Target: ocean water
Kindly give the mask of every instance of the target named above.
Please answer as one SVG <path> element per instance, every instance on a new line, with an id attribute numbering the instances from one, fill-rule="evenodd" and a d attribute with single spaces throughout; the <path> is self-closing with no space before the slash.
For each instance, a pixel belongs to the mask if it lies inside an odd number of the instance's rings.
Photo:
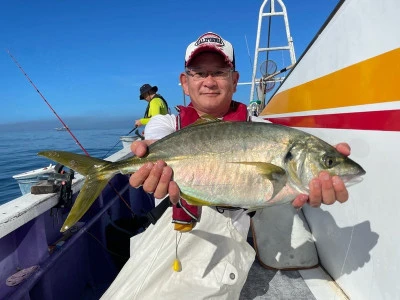
<path id="1" fill-rule="evenodd" d="M 47 129 L 45 130 L 15 131 L 13 132 L 0 132 L 0 205 L 16 198 L 22 195 L 17 182 L 12 176 L 18 174 L 28 171 L 48 166 L 51 163 L 56 164 L 45 157 L 36 156 L 38 152 L 44 150 L 61 150 L 84 154 L 83 150 L 79 146 L 67 131 L 57 131 L 53 129 Z M 119 129 L 96 129 L 74 130 L 72 132 L 81 144 L 92 157 L 103 158 L 112 154 L 122 149 L 122 144 L 119 140 L 119 137 L 128 133 L 130 129 L 123 128 Z"/>

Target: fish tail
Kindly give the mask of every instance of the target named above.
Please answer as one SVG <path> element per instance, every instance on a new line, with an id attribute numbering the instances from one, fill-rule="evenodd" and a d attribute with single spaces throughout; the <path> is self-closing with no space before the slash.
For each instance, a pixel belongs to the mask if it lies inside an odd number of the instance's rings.
<path id="1" fill-rule="evenodd" d="M 38 153 L 38 155 L 43 156 L 60 163 L 86 176 L 85 181 L 77 198 L 76 199 L 72 208 L 60 231 L 63 232 L 72 227 L 83 216 L 100 194 L 108 182 L 118 171 L 112 168 L 113 163 L 104 160 L 64 151 L 43 151 Z"/>
<path id="2" fill-rule="evenodd" d="M 114 174 L 112 176 L 101 179 L 95 176 L 88 176 L 85 181 L 83 186 L 78 196 L 75 201 L 73 206 L 62 226 L 60 231 L 63 232 L 67 230 L 77 223 L 87 211 L 98 197 L 111 178 Z"/>
<path id="3" fill-rule="evenodd" d="M 95 167 L 96 168 L 104 167 L 111 164 L 113 163 L 100 159 L 80 154 L 73 153 L 64 151 L 56 151 L 50 150 L 52 151 L 42 151 L 37 154 L 43 156 L 62 164 L 75 171 L 85 176 L 91 173 Z"/>

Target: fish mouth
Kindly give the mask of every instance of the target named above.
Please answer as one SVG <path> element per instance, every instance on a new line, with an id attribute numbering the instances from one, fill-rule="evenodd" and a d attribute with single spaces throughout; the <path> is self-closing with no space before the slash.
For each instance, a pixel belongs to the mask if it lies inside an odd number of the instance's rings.
<path id="1" fill-rule="evenodd" d="M 362 168 L 360 167 L 359 171 L 357 173 L 353 174 L 344 175 L 340 176 L 346 187 L 349 187 L 359 183 L 363 181 L 363 177 L 360 176 L 367 174 L 366 173 L 366 171 Z"/>
<path id="2" fill-rule="evenodd" d="M 341 175 L 339 175 L 346 187 L 348 187 L 354 185 L 363 181 L 363 180 L 362 176 L 366 174 L 366 172 L 360 165 L 349 159 L 347 160 L 352 164 L 348 165 L 350 167 L 345 174 Z"/>
<path id="3" fill-rule="evenodd" d="M 357 184 L 363 181 L 363 178 L 361 177 L 347 176 L 343 176 L 345 177 L 341 177 L 346 187 L 349 187 Z"/>

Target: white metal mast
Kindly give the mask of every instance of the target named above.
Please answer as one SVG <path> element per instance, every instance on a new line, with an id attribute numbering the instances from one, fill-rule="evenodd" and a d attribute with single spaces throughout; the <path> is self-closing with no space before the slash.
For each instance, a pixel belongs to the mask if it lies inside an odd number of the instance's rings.
<path id="1" fill-rule="evenodd" d="M 290 55 L 291 65 L 285 69 L 288 69 L 295 64 L 296 60 L 294 49 L 293 40 L 290 34 L 289 25 L 286 8 L 282 0 L 265 0 L 264 1 L 260 8 L 259 15 L 255 50 L 254 59 L 252 78 L 251 85 L 250 102 L 255 99 L 261 100 L 260 107 L 259 106 L 260 111 L 264 108 L 265 104 L 265 94 L 262 99 L 254 98 L 255 87 L 260 88 L 260 84 L 261 85 L 276 75 L 281 72 L 276 72 L 276 74 L 266 74 L 260 78 L 256 78 L 257 74 L 258 57 L 261 52 L 278 51 L 278 50 L 289 51 Z M 279 17 L 283 17 L 286 33 L 287 40 L 287 44 L 285 45 L 273 47 L 260 47 L 260 39 L 262 27 L 262 21 L 264 17 L 270 18 L 270 23 L 273 17 Z M 270 12 L 264 12 L 264 9 L 268 1 L 272 1 L 270 7 L 271 7 Z M 276 11 L 275 2 L 278 2 L 281 8 L 281 11 Z M 277 81 L 282 81 L 285 77 L 281 77 L 278 79 L 271 79 Z M 268 35 L 268 40 L 270 38 Z"/>

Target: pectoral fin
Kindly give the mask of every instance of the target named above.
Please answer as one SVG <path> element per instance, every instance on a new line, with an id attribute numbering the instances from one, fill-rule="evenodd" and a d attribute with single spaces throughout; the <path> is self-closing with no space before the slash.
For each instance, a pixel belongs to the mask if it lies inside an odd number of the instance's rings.
<path id="1" fill-rule="evenodd" d="M 256 167 L 257 172 L 262 176 L 266 177 L 272 183 L 273 187 L 273 193 L 271 197 L 271 199 L 275 197 L 278 192 L 286 185 L 287 179 L 287 175 L 286 171 L 282 168 L 276 165 L 270 163 L 262 162 L 234 162 L 237 163 L 241 164 L 250 165 Z"/>

